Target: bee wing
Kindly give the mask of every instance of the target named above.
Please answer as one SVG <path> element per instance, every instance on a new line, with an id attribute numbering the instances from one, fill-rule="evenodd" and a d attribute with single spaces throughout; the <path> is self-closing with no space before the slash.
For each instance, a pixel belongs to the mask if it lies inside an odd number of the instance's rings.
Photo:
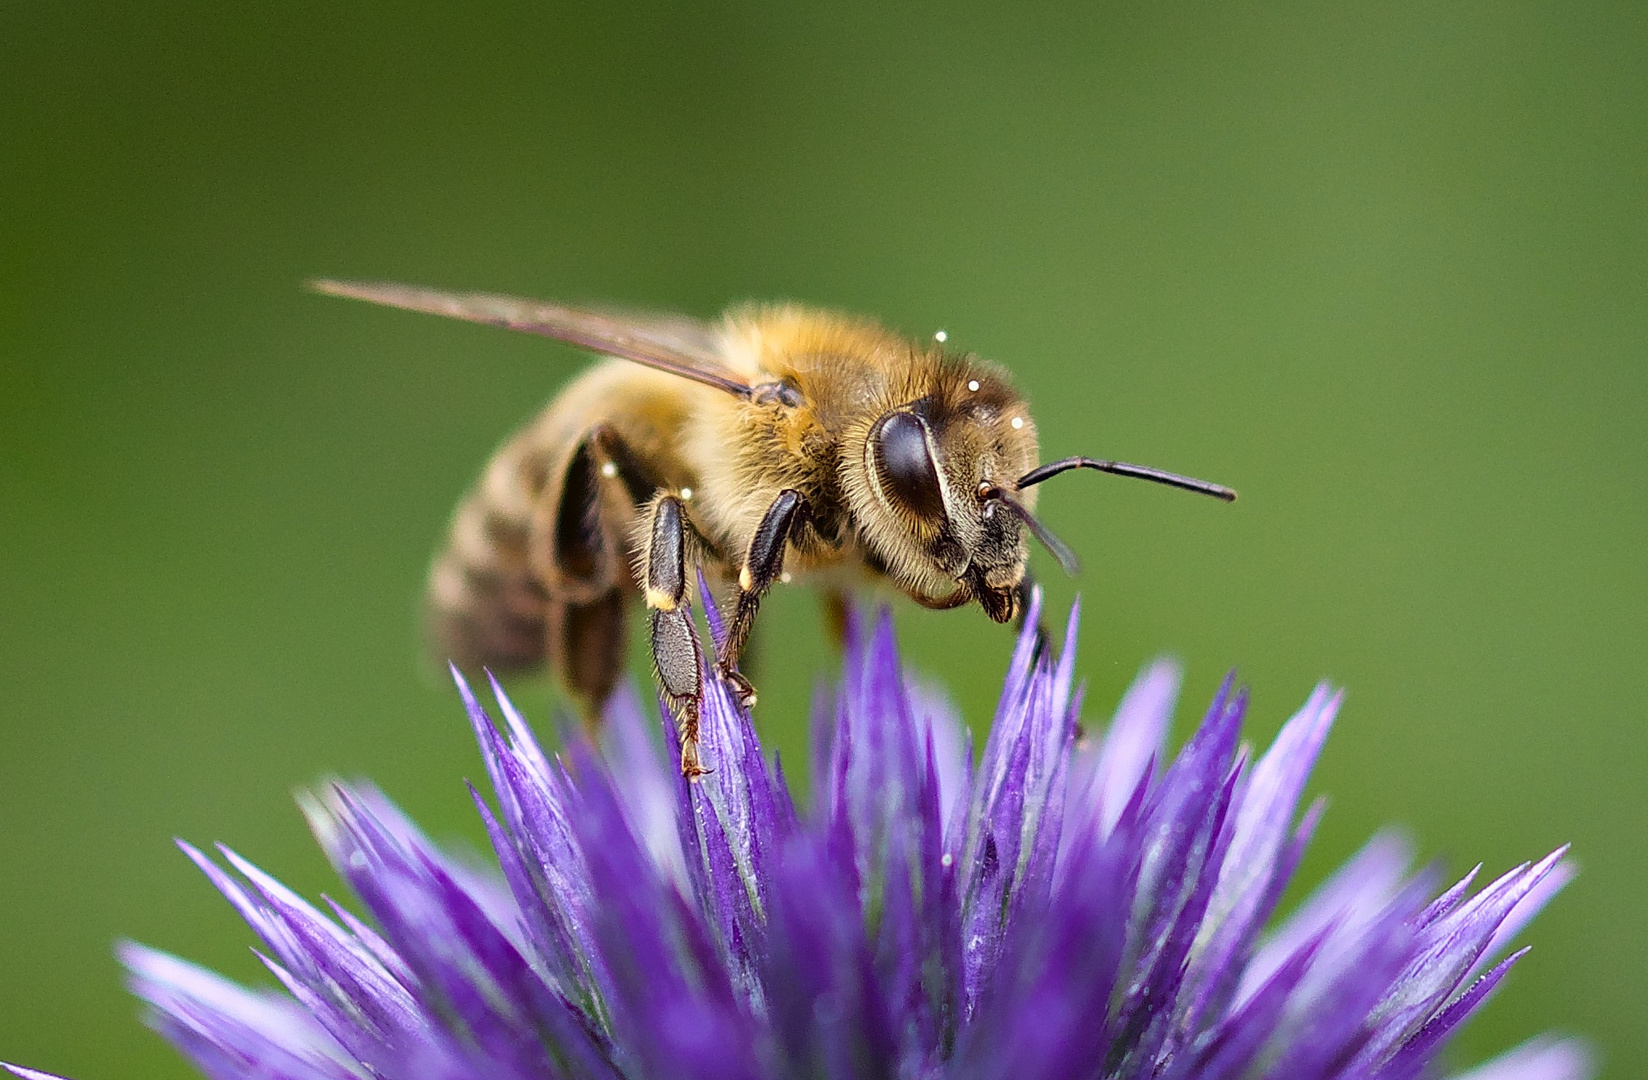
<path id="1" fill-rule="evenodd" d="M 316 280 L 308 286 L 318 292 L 546 336 L 602 354 L 629 360 L 742 396 L 752 393 L 748 380 L 722 363 L 709 326 L 682 316 L 628 316 L 567 307 L 556 304 L 496 294 L 450 292 L 400 284 Z"/>

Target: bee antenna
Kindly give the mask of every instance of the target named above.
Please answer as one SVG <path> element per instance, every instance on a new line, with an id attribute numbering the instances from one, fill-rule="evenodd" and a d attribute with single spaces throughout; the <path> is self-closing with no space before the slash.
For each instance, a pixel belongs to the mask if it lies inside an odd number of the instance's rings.
<path id="1" fill-rule="evenodd" d="M 1018 479 L 1014 487 L 1020 490 L 1033 486 L 1061 473 L 1078 468 L 1087 468 L 1116 475 L 1146 480 L 1232 502 L 1237 499 L 1237 492 L 1225 486 L 1145 466 L 1115 461 L 1099 460 L 1078 456 L 1073 456 L 1041 465 Z"/>
<path id="2" fill-rule="evenodd" d="M 1080 561 L 1070 547 L 1066 544 L 1026 507 L 1005 490 L 994 485 L 981 486 L 979 494 L 987 502 L 1001 505 L 1016 516 L 1059 563 L 1066 574 L 1074 577 L 1080 570 Z"/>

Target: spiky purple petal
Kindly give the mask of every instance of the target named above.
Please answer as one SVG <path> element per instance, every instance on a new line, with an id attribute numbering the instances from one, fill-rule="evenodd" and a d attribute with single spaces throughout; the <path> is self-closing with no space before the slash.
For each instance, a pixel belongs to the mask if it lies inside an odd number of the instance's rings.
<path id="1" fill-rule="evenodd" d="M 491 785 L 493 803 L 473 794 L 498 862 L 496 873 L 447 856 L 370 784 L 337 784 L 303 804 L 319 841 L 367 913 L 312 905 L 227 848 L 219 862 L 182 847 L 255 930 L 278 990 L 247 990 L 151 949 L 125 945 L 121 955 L 153 1024 L 215 1080 L 491 1080 L 727 1078 L 1093 1080 L 1420 1080 L 1457 1027 L 1497 990 L 1520 954 L 1502 955 L 1512 938 L 1573 873 L 1560 850 L 1477 889 L 1473 873 L 1439 894 L 1435 870 L 1411 871 L 1407 842 L 1382 834 L 1279 922 L 1273 916 L 1323 808 L 1303 793 L 1341 699 L 1320 686 L 1260 757 L 1238 746 L 1246 696 L 1229 681 L 1177 756 L 1164 749 L 1179 671 L 1163 661 L 1142 672 L 1101 738 L 1080 728 L 1073 611 L 1060 656 L 1021 634 L 977 765 L 952 710 L 902 671 L 889 618 L 850 624 L 841 685 L 815 699 L 812 809 L 799 813 L 747 715 L 708 670 L 701 720 L 708 776 L 683 782 L 667 712 L 649 719 L 630 689 L 610 702 L 602 750 L 574 737 L 563 756 L 548 756 L 496 682 L 494 715 L 457 679 Z M 1579 1043 L 1546 1041 L 1530 1043 L 1458 1080 L 1583 1080 L 1591 1066 Z M 711 636 L 722 633 L 719 614 L 703 589 Z"/>

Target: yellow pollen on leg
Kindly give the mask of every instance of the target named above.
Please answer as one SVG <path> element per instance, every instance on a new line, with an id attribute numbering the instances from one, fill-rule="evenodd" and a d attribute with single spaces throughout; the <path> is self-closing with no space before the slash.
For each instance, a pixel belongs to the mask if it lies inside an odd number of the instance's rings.
<path id="1" fill-rule="evenodd" d="M 666 592 L 649 585 L 645 590 L 645 600 L 648 607 L 656 610 L 667 611 L 672 611 L 676 609 L 677 603 L 676 599 Z"/>

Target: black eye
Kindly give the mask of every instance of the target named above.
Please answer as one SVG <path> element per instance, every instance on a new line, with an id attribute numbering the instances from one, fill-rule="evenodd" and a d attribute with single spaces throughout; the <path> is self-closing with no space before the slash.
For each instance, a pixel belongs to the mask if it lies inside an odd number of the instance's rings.
<path id="1" fill-rule="evenodd" d="M 945 511 L 938 474 L 927 445 L 924 426 L 913 414 L 895 411 L 879 421 L 872 436 L 876 464 L 882 488 L 916 515 L 928 518 L 943 518 Z"/>

